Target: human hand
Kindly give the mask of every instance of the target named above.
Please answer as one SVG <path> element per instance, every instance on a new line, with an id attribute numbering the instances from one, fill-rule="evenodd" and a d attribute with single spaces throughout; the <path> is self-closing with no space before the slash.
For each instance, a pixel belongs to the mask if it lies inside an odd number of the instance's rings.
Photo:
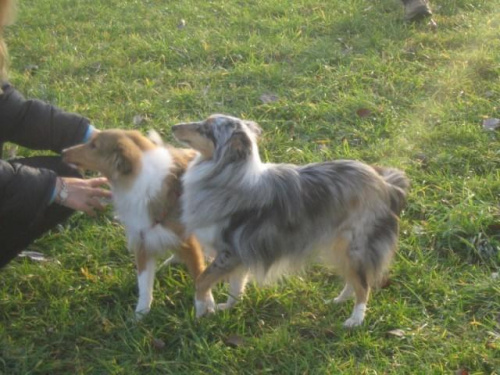
<path id="1" fill-rule="evenodd" d="M 106 189 L 100 188 L 100 186 L 109 185 L 107 179 L 102 177 L 99 178 L 85 179 L 65 177 L 58 177 L 56 184 L 56 195 L 55 202 L 59 204 L 75 210 L 83 211 L 91 216 L 95 216 L 95 210 L 102 210 L 106 207 L 101 202 L 100 198 L 111 198 L 112 195 L 110 191 Z M 66 189 L 66 195 L 64 192 Z"/>

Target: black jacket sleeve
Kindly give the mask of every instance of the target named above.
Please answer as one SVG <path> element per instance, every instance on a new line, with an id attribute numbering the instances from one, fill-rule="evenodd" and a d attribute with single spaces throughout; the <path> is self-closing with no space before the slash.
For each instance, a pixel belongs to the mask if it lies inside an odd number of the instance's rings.
<path id="1" fill-rule="evenodd" d="M 12 142 L 28 148 L 42 150 L 51 150 L 58 153 L 63 149 L 82 142 L 89 127 L 89 120 L 76 114 L 64 112 L 53 106 L 38 100 L 27 100 L 16 90 L 11 86 L 7 84 L 2 87 L 4 93 L 0 95 L 0 142 Z"/>
<path id="2" fill-rule="evenodd" d="M 40 168 L 34 168 L 17 163 L 0 160 L 0 228 L 4 220 L 9 220 L 11 225 L 13 220 L 18 223 L 31 223 L 36 221 L 39 215 L 41 215 L 48 205 L 55 185 L 56 173 L 52 170 Z"/>

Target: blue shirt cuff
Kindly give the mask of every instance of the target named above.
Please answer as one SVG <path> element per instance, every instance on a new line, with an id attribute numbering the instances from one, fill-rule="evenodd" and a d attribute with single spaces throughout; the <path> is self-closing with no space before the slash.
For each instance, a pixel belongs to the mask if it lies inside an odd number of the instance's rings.
<path id="1" fill-rule="evenodd" d="M 55 200 L 57 193 L 57 184 L 56 184 L 53 189 L 53 191 L 51 197 L 49 201 L 49 205 L 53 203 Z"/>
<path id="2" fill-rule="evenodd" d="M 92 125 L 89 125 L 89 126 L 85 135 L 82 141 L 82 143 L 86 143 L 90 138 L 92 134 L 96 128 Z"/>

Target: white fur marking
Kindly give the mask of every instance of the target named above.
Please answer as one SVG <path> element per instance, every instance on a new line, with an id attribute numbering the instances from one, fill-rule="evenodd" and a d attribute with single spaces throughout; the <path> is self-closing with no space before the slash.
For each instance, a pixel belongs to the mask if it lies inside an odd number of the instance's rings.
<path id="1" fill-rule="evenodd" d="M 195 298 L 195 304 L 196 318 L 199 318 L 208 313 L 214 313 L 216 308 L 215 302 L 212 293 L 210 292 L 208 297 L 204 300 L 199 300 Z"/>
<path id="2" fill-rule="evenodd" d="M 366 309 L 366 305 L 365 303 L 361 303 L 356 305 L 355 306 L 353 312 L 350 318 L 345 321 L 344 323 L 344 327 L 350 328 L 351 327 L 359 326 L 363 322 L 365 315 Z"/>
<path id="3" fill-rule="evenodd" d="M 136 309 L 136 317 L 139 319 L 145 315 L 149 312 L 153 297 L 153 290 L 155 270 L 155 259 L 150 257 L 147 261 L 145 270 L 138 275 L 138 281 L 139 297 Z"/>
<path id="4" fill-rule="evenodd" d="M 229 295 L 226 303 L 222 303 L 217 306 L 218 310 L 225 310 L 233 307 L 239 300 L 241 296 L 244 292 L 248 279 L 249 274 L 247 270 L 243 269 L 239 269 L 232 274 L 229 278 Z"/>
<path id="5" fill-rule="evenodd" d="M 159 147 L 143 153 L 141 163 L 141 169 L 134 182 L 131 188 L 125 189 L 121 187 L 113 186 L 113 197 L 116 214 L 124 225 L 126 229 L 130 249 L 134 248 L 141 237 L 141 231 L 146 251 L 150 253 L 161 253 L 169 247 L 174 247 L 178 245 L 180 241 L 176 234 L 170 230 L 160 225 L 154 225 L 148 209 L 148 205 L 151 199 L 158 195 L 163 187 L 164 181 L 170 172 L 173 161 L 171 156 L 167 149 Z"/>

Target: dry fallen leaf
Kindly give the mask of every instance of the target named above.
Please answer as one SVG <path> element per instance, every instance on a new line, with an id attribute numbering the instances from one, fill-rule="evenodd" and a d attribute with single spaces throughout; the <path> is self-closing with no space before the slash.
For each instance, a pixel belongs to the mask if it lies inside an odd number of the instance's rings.
<path id="1" fill-rule="evenodd" d="M 492 131 L 497 129 L 500 128 L 500 119 L 494 118 L 490 118 L 483 120 L 482 124 L 484 129 Z"/>
<path id="2" fill-rule="evenodd" d="M 273 94 L 265 93 L 267 94 L 263 94 L 260 96 L 260 100 L 265 104 L 273 102 L 278 101 L 279 97 L 277 95 Z"/>
<path id="3" fill-rule="evenodd" d="M 97 277 L 89 272 L 88 268 L 84 267 L 80 267 L 82 268 L 80 269 L 83 276 L 88 280 L 92 281 L 96 281 L 97 279 Z"/>
<path id="4" fill-rule="evenodd" d="M 245 341 L 241 336 L 234 334 L 227 336 L 226 342 L 225 340 L 226 345 L 233 347 L 239 347 L 243 345 L 244 345 Z"/>
<path id="5" fill-rule="evenodd" d="M 164 341 L 160 339 L 154 338 L 153 337 L 151 344 L 152 342 L 152 345 L 155 350 L 159 350 L 163 349 L 166 345 Z"/>
<path id="6" fill-rule="evenodd" d="M 405 338 L 405 332 L 401 329 L 395 329 L 387 332 L 390 335 L 403 338 L 404 336 Z"/>
<path id="7" fill-rule="evenodd" d="M 372 113 L 373 112 L 369 109 L 365 108 L 361 108 L 356 111 L 356 113 L 357 115 L 362 118 L 369 117 Z"/>

